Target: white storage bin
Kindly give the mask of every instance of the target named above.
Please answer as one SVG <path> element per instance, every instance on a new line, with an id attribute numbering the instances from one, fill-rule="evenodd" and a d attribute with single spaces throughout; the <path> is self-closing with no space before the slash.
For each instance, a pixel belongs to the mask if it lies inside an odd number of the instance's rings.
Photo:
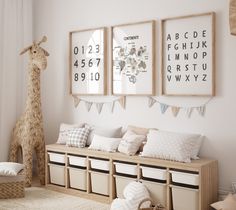
<path id="1" fill-rule="evenodd" d="M 90 159 L 91 167 L 92 169 L 96 169 L 105 171 L 109 171 L 110 169 L 110 167 L 109 160 L 91 159 L 93 158 Z"/>
<path id="2" fill-rule="evenodd" d="M 142 171 L 142 176 L 145 178 L 149 178 L 161 180 L 166 180 L 166 176 L 167 172 L 166 169 L 161 169 L 152 167 L 140 166 L 140 167 Z"/>
<path id="3" fill-rule="evenodd" d="M 150 194 L 151 199 L 153 200 L 154 204 L 162 204 L 162 206 L 166 207 L 167 199 L 167 185 L 162 183 L 155 182 L 143 180 L 140 180 L 146 187 L 148 190 Z"/>
<path id="4" fill-rule="evenodd" d="M 138 172 L 138 168 L 136 164 L 135 165 L 133 164 L 129 164 L 117 162 L 114 162 L 115 168 L 117 173 L 132 175 L 133 175 L 137 176 Z"/>
<path id="5" fill-rule="evenodd" d="M 91 184 L 92 192 L 95 193 L 106 195 L 108 196 L 109 194 L 109 174 L 104 173 L 92 172 L 91 173 Z"/>
<path id="6" fill-rule="evenodd" d="M 49 171 L 50 183 L 59 185 L 64 186 L 65 186 L 65 167 L 60 165 L 53 164 L 49 164 Z"/>
<path id="7" fill-rule="evenodd" d="M 130 182 L 135 181 L 137 180 L 132 178 L 119 176 L 113 176 L 115 177 L 116 189 L 116 197 L 120 198 L 124 198 L 123 193 L 124 189 Z"/>
<path id="8" fill-rule="evenodd" d="M 174 171 L 170 171 L 170 172 L 172 175 L 172 181 L 178 183 L 187 184 L 197 186 L 199 185 L 199 176 L 198 174 L 194 174 L 182 172 Z"/>
<path id="9" fill-rule="evenodd" d="M 87 166 L 86 159 L 86 157 L 77 156 L 69 155 L 68 156 L 69 164 L 74 166 L 85 167 Z"/>
<path id="10" fill-rule="evenodd" d="M 180 187 L 176 186 L 172 186 L 172 190 L 173 208 L 175 210 L 199 210 L 199 194 L 198 190 L 189 188 Z"/>
<path id="11" fill-rule="evenodd" d="M 67 169 L 69 170 L 69 179 L 70 187 L 73 188 L 86 191 L 87 189 L 87 175 L 86 170 L 80 169 L 71 168 Z"/>
<path id="12" fill-rule="evenodd" d="M 65 164 L 65 154 L 54 153 L 52 152 L 48 152 L 49 158 L 49 160 L 50 162 L 61 163 Z"/>

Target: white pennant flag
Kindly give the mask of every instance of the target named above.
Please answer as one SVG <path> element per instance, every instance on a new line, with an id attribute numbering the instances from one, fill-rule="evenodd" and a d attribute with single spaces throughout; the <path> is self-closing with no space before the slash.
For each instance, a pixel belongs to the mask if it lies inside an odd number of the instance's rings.
<path id="1" fill-rule="evenodd" d="M 110 105 L 110 109 L 111 113 L 113 113 L 115 104 L 116 101 L 112 101 L 109 105 Z"/>
<path id="2" fill-rule="evenodd" d="M 190 118 L 193 111 L 193 107 L 187 107 L 189 108 L 185 108 L 185 112 L 187 117 Z"/>
<path id="3" fill-rule="evenodd" d="M 96 103 L 96 107 L 99 114 L 101 113 L 104 103 Z"/>
<path id="4" fill-rule="evenodd" d="M 204 116 L 205 114 L 205 107 L 206 109 L 205 105 L 201 106 L 196 108 L 198 112 L 201 116 Z"/>
<path id="5" fill-rule="evenodd" d="M 121 98 L 119 99 L 118 100 L 120 104 L 123 108 L 124 109 L 125 109 L 126 101 L 126 100 L 125 96 L 121 96 L 123 97 L 119 97 Z"/>
<path id="6" fill-rule="evenodd" d="M 74 100 L 74 104 L 75 108 L 78 106 L 81 100 L 80 99 L 78 96 L 73 96 Z"/>
<path id="7" fill-rule="evenodd" d="M 160 105 L 161 113 L 164 114 L 168 108 L 169 106 L 166 104 L 160 103 Z"/>
<path id="8" fill-rule="evenodd" d="M 172 113 L 175 118 L 178 114 L 180 109 L 180 108 L 181 107 L 171 107 Z"/>
<path id="9" fill-rule="evenodd" d="M 148 105 L 150 109 L 156 102 L 156 100 L 151 97 L 149 97 Z"/>
<path id="10" fill-rule="evenodd" d="M 85 105 L 88 112 L 89 112 L 91 108 L 93 103 L 91 102 L 85 101 Z"/>

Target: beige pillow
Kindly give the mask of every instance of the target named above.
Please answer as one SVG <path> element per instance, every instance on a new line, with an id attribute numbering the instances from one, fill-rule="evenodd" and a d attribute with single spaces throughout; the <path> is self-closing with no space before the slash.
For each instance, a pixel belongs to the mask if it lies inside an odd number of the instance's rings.
<path id="1" fill-rule="evenodd" d="M 139 135 L 147 135 L 149 131 L 149 129 L 147 128 L 137 127 L 132 125 L 128 125 L 127 130 L 133 131 L 135 133 Z"/>
<path id="2" fill-rule="evenodd" d="M 232 195 L 231 192 L 225 199 L 224 201 L 221 201 L 211 204 L 211 208 L 212 207 L 217 210 L 236 210 L 236 195 Z"/>

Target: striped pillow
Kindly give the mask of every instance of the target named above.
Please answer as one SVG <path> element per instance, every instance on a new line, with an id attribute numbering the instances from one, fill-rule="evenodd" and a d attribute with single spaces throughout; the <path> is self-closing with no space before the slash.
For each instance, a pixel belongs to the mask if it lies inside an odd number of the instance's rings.
<path id="1" fill-rule="evenodd" d="M 81 148 L 85 147 L 88 137 L 90 130 L 88 126 L 83 127 L 85 128 L 75 128 L 69 131 L 68 135 L 68 139 L 66 143 L 67 146 L 77 147 Z"/>

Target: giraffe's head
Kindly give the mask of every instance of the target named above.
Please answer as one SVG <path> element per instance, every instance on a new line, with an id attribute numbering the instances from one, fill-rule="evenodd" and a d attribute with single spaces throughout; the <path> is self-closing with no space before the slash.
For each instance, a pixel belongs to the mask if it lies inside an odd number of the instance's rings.
<path id="1" fill-rule="evenodd" d="M 46 42 L 47 40 L 46 36 L 44 36 L 41 41 L 37 42 L 39 43 L 33 42 L 33 44 L 26 48 L 22 50 L 23 51 L 19 54 L 21 55 L 28 51 L 29 51 L 29 55 L 31 63 L 36 66 L 41 70 L 42 70 L 46 69 L 47 65 L 47 58 L 45 57 L 49 56 L 49 54 L 46 50 L 39 46 L 42 42 Z"/>

